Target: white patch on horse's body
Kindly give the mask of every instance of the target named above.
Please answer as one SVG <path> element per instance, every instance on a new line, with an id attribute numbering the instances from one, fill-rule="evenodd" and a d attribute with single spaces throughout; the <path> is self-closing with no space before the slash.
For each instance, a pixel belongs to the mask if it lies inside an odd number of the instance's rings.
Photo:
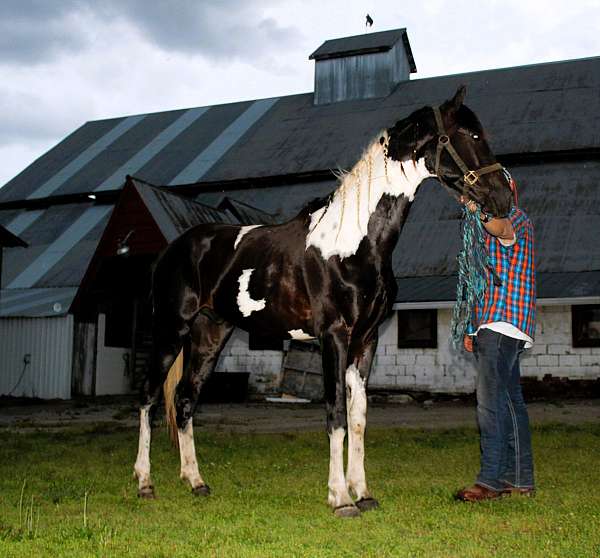
<path id="1" fill-rule="evenodd" d="M 266 303 L 266 299 L 256 300 L 252 299 L 248 290 L 250 278 L 254 270 L 255 269 L 244 269 L 238 280 L 239 286 L 239 291 L 237 297 L 237 301 L 240 311 L 244 317 L 248 317 L 252 312 L 259 311 L 265 308 Z"/>
<path id="2" fill-rule="evenodd" d="M 367 234 L 369 220 L 381 198 L 386 194 L 396 197 L 403 195 L 411 202 L 414 198 L 417 188 L 424 179 L 432 176 L 427 169 L 423 157 L 417 161 L 408 160 L 401 162 L 388 158 L 385 153 L 388 139 L 387 131 L 383 131 L 367 149 L 361 158 L 351 171 L 340 175 L 341 182 L 328 205 L 312 213 L 305 247 L 314 246 L 319 249 L 324 260 L 336 254 L 342 259 L 355 254 L 362 240 Z M 380 144 L 379 137 L 385 138 L 384 146 Z"/>
<path id="3" fill-rule="evenodd" d="M 352 506 L 353 502 L 349 494 L 344 474 L 344 448 L 345 428 L 336 428 L 329 434 L 330 442 L 330 458 L 328 488 L 328 502 L 331 507 L 335 509 L 344 506 Z"/>
<path id="4" fill-rule="evenodd" d="M 180 472 L 180 478 L 189 482 L 192 488 L 196 488 L 205 484 L 199 472 L 197 462 L 194 442 L 192 418 L 190 418 L 185 426 L 184 430 L 178 429 L 178 437 L 180 452 L 181 467 Z"/>
<path id="5" fill-rule="evenodd" d="M 316 338 L 315 337 L 311 335 L 306 333 L 301 329 L 292 329 L 294 330 L 289 330 L 288 332 L 292 339 L 302 341 L 314 340 Z"/>
<path id="6" fill-rule="evenodd" d="M 348 461 L 346 478 L 348 487 L 355 495 L 358 500 L 371 497 L 367 488 L 364 466 L 364 435 L 366 424 L 367 401 L 365 385 L 365 381 L 361 376 L 357 367 L 353 364 L 346 370 L 347 410 L 348 434 Z"/>
<path id="7" fill-rule="evenodd" d="M 150 451 L 151 433 L 149 413 L 149 406 L 142 406 L 140 410 L 140 426 L 139 435 L 138 452 L 134 468 L 134 473 L 138 480 L 138 487 L 140 490 L 151 486 L 150 473 Z"/>
<path id="8" fill-rule="evenodd" d="M 239 244 L 244 236 L 251 230 L 258 227 L 260 227 L 263 225 L 251 225 L 247 226 L 242 226 L 238 234 L 234 243 L 234 249 L 236 249 Z"/>

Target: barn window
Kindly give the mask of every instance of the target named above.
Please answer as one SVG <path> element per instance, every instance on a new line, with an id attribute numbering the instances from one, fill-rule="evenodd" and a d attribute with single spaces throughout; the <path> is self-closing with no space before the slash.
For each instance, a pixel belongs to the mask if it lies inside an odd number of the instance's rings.
<path id="1" fill-rule="evenodd" d="M 266 350 L 273 351 L 283 351 L 283 340 L 279 338 L 276 338 L 268 336 L 262 336 L 258 334 L 254 333 L 249 333 L 249 349 L 252 351 L 262 351 Z"/>
<path id="2" fill-rule="evenodd" d="M 437 348 L 437 309 L 419 309 L 417 310 L 401 310 L 397 312 L 398 324 L 398 348 Z"/>
<path id="3" fill-rule="evenodd" d="M 572 307 L 572 323 L 573 347 L 600 347 L 600 305 L 578 305 Z"/>

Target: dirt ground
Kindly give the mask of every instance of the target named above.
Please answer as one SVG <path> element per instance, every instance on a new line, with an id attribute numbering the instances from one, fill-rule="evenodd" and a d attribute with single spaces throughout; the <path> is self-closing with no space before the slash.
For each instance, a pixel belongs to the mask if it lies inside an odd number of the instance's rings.
<path id="1" fill-rule="evenodd" d="M 0 427 L 22 431 L 35 429 L 54 430 L 97 423 L 107 423 L 116 426 L 137 427 L 136 399 L 127 397 L 113 397 L 79 401 L 41 402 L 28 402 L 12 400 L 0 400 Z M 325 430 L 325 413 L 321 404 L 263 403 L 247 403 L 243 404 L 203 404 L 196 415 L 195 424 L 209 431 L 270 433 Z M 423 403 L 412 401 L 401 403 L 371 403 L 369 407 L 368 425 L 372 428 L 395 427 L 437 429 L 475 425 L 475 402 L 462 400 L 440 401 L 430 400 Z M 532 424 L 557 423 L 575 424 L 600 421 L 600 399 L 578 399 L 572 400 L 535 402 L 528 404 Z"/>

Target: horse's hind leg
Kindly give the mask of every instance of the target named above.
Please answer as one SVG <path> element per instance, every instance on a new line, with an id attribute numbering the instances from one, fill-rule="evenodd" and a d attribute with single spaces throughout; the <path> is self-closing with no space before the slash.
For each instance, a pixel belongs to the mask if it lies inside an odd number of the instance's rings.
<path id="1" fill-rule="evenodd" d="M 192 489 L 192 493 L 198 495 L 208 495 L 211 491 L 200 474 L 196 457 L 193 432 L 193 416 L 202 386 L 214 368 L 219 355 L 233 328 L 227 324 L 219 324 L 200 314 L 195 320 L 191 332 L 189 360 L 186 364 L 182 379 L 178 385 L 175 396 L 175 405 L 177 417 L 177 432 L 180 452 L 181 464 L 180 477 L 188 482 Z"/>
<path id="2" fill-rule="evenodd" d="M 140 408 L 140 426 L 137 458 L 134 467 L 134 477 L 138 479 L 138 496 L 145 498 L 154 498 L 154 488 L 151 481 L 150 472 L 150 452 L 152 419 L 161 398 L 163 382 L 180 349 L 180 342 L 176 340 L 171 343 L 162 343 L 156 339 L 146 381 L 143 390 Z"/>

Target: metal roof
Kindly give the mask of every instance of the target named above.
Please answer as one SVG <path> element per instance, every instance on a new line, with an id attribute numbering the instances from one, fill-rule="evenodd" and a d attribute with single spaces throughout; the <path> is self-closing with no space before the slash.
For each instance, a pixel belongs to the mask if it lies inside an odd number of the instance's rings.
<path id="1" fill-rule="evenodd" d="M 329 40 L 325 41 L 322 45 L 309 56 L 309 59 L 320 60 L 380 52 L 385 52 L 390 50 L 398 41 L 402 40 L 410 63 L 412 73 L 416 72 L 416 67 L 407 34 L 406 28 L 399 29 L 367 33 L 359 35 Z"/>
<path id="2" fill-rule="evenodd" d="M 558 273 L 536 273 L 536 279 L 537 299 L 542 302 L 560 300 L 567 304 L 569 300 L 576 300 L 595 299 L 597 304 L 600 299 L 600 270 L 590 272 Z M 457 275 L 449 276 L 430 276 L 398 278 L 398 295 L 395 302 L 400 306 L 425 307 L 452 306 L 456 296 Z"/>
<path id="3" fill-rule="evenodd" d="M 265 224 L 275 224 L 280 221 L 274 216 L 257 208 L 237 200 L 229 197 L 225 197 L 218 207 L 220 210 L 229 212 L 236 222 L 244 225 Z"/>
<path id="4" fill-rule="evenodd" d="M 3 247 L 25 247 L 28 245 L 16 235 L 12 233 L 7 229 L 0 225 L 0 249 Z"/>
<path id="5" fill-rule="evenodd" d="M 200 223 L 222 223 L 239 224 L 238 220 L 229 213 L 170 192 L 163 188 L 157 187 L 131 177 L 132 184 L 142 199 L 166 240 L 170 242 L 180 235 L 186 230 Z"/>
<path id="6" fill-rule="evenodd" d="M 47 317 L 63 315 L 67 313 L 77 291 L 77 287 L 68 287 L 66 288 L 41 288 L 19 289 L 3 289 L 0 292 L 0 317 Z"/>
<path id="7" fill-rule="evenodd" d="M 83 125 L 0 189 L 0 203 L 51 196 L 121 188 L 127 172 L 154 184 L 173 184 L 224 181 L 301 174 L 351 166 L 374 135 L 422 105 L 439 103 L 452 96 L 459 84 L 468 85 L 467 103 L 479 115 L 497 154 L 532 154 L 542 152 L 598 149 L 600 145 L 600 58 L 586 59 L 492 70 L 402 82 L 385 98 L 350 101 L 314 106 L 313 93 L 94 121 Z"/>

